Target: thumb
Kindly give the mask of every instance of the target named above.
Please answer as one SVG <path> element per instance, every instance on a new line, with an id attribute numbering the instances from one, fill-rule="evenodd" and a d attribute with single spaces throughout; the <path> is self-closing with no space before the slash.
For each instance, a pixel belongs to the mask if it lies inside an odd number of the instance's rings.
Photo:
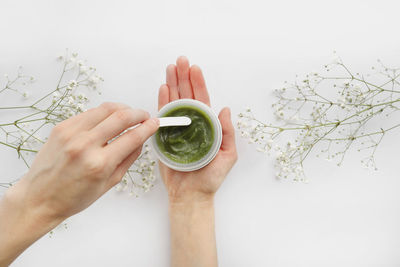
<path id="1" fill-rule="evenodd" d="M 223 137 L 222 139 L 221 150 L 226 151 L 236 151 L 235 138 L 235 132 L 231 119 L 231 113 L 230 108 L 226 107 L 224 108 L 223 108 L 218 116 L 222 127 L 222 133 Z"/>

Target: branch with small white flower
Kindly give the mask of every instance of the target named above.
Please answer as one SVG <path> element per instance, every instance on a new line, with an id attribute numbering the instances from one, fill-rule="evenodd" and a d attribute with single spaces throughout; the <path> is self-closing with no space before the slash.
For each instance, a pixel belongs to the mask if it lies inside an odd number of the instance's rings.
<path id="1" fill-rule="evenodd" d="M 272 105 L 277 120 L 275 124 L 265 123 L 257 119 L 250 109 L 240 114 L 237 126 L 243 137 L 248 139 L 250 143 L 256 143 L 258 151 L 269 153 L 271 150 L 276 152 L 277 178 L 287 178 L 291 177 L 295 180 L 307 181 L 304 171 L 304 162 L 314 150 L 317 156 L 326 155 L 327 160 L 336 160 L 339 167 L 344 160 L 346 154 L 357 142 L 360 146 L 357 151 L 369 151 L 369 155 L 360 161 L 367 167 L 377 169 L 374 158 L 376 150 L 386 133 L 398 128 L 400 124 L 393 115 L 400 109 L 400 68 L 388 68 L 378 60 L 378 67 L 372 67 L 373 74 L 364 75 L 351 72 L 345 65 L 339 57 L 335 62 L 326 65 L 322 74 L 315 72 L 307 75 L 302 79 L 297 78 L 294 83 L 286 82 L 282 88 L 275 90 L 277 102 Z M 283 136 L 291 141 L 282 143 Z M 329 74 L 335 71 L 335 75 Z M 391 120 L 387 120 L 390 116 Z"/>
<path id="2" fill-rule="evenodd" d="M 25 164 L 29 169 L 30 165 L 30 161 L 47 139 L 46 129 L 51 128 L 58 123 L 80 113 L 85 111 L 89 100 L 85 93 L 93 93 L 102 94 L 98 89 L 99 83 L 103 81 L 103 78 L 97 74 L 95 68 L 86 65 L 84 61 L 78 58 L 78 54 L 74 53 L 70 54 L 68 52 L 64 55 L 57 58 L 62 63 L 62 70 L 55 87 L 47 92 L 42 96 L 28 104 L 18 105 L 19 104 L 5 105 L 0 105 L 0 112 L 13 117 L 4 122 L 0 121 L 0 145 L 15 150 L 18 156 Z M 137 196 L 139 192 L 147 192 L 155 183 L 154 168 L 155 162 L 150 152 L 150 148 L 146 146 L 145 152 L 140 156 L 135 164 L 131 167 L 118 187 L 129 188 L 131 193 Z M 21 90 L 31 83 L 35 82 L 35 77 L 24 75 L 19 67 L 16 77 L 11 79 L 8 75 L 5 75 L 6 83 L 0 91 L 0 96 L 8 97 L 17 96 L 22 96 L 25 103 L 31 99 L 29 91 Z M 0 187 L 5 188 L 12 186 L 17 180 L 0 182 Z M 21 102 L 16 99 L 15 99 L 15 103 Z"/>

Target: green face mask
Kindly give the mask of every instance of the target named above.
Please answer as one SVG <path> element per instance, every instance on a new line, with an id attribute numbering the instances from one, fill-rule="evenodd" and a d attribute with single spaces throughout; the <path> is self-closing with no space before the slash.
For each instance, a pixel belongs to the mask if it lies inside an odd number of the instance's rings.
<path id="1" fill-rule="evenodd" d="M 189 126 L 169 127 L 164 127 L 159 129 L 156 135 L 157 144 L 161 152 L 170 159 L 179 163 L 191 163 L 197 161 L 206 155 L 212 147 L 214 139 L 214 130 L 210 119 L 202 110 L 192 107 L 182 106 L 169 111 L 165 114 L 162 115 L 166 117 L 181 116 L 188 116 L 192 121 Z"/>

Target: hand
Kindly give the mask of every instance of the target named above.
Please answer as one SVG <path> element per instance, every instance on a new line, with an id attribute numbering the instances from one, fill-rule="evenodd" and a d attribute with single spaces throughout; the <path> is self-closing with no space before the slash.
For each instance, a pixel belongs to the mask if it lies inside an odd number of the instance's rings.
<path id="1" fill-rule="evenodd" d="M 27 184 L 29 189 L 25 194 L 31 205 L 43 209 L 43 213 L 52 217 L 64 219 L 84 209 L 120 181 L 122 177 L 141 153 L 142 144 L 158 129 L 158 124 L 155 120 L 149 119 L 149 115 L 146 111 L 132 109 L 122 104 L 106 103 L 105 104 L 62 122 L 54 128 L 47 143 L 42 148 L 35 159 L 29 172 L 21 182 Z M 106 143 L 126 129 L 140 123 L 143 123 L 136 128 L 127 132 L 109 144 Z"/>
<path id="2" fill-rule="evenodd" d="M 231 116 L 229 108 L 225 108 L 220 112 L 219 117 L 222 127 L 223 138 L 220 150 L 212 162 L 205 167 L 196 171 L 188 172 L 175 171 L 160 163 L 160 172 L 167 189 L 169 197 L 169 210 L 171 234 L 171 266 L 217 266 L 217 256 L 214 223 L 214 212 L 213 197 L 237 159 L 234 130 L 231 120 Z M 202 73 L 198 66 L 189 66 L 188 60 L 184 57 L 179 57 L 176 65 L 168 65 L 166 78 L 167 84 L 160 86 L 158 104 L 159 109 L 169 102 L 179 99 L 186 98 L 196 99 L 210 106 L 210 100 Z"/>
<path id="3" fill-rule="evenodd" d="M 235 143 L 234 128 L 231 121 L 231 116 L 229 108 L 225 108 L 220 112 L 219 117 L 222 127 L 223 138 L 220 150 L 212 162 L 205 167 L 199 170 L 191 172 L 181 172 L 173 170 L 160 163 L 160 172 L 168 191 L 171 202 L 200 201 L 207 200 L 213 197 L 215 193 L 236 161 L 237 155 Z M 169 102 L 179 99 L 186 98 L 196 99 L 210 106 L 210 101 L 203 75 L 200 68 L 195 65 L 190 67 L 188 60 L 184 57 L 179 57 L 177 61 L 176 65 L 169 65 L 167 69 L 166 79 L 167 83 L 161 86 L 159 92 L 158 105 L 159 109 Z"/>
<path id="4" fill-rule="evenodd" d="M 100 106 L 78 115 L 60 123 L 52 131 L 48 141 L 37 155 L 28 173 L 15 185 L 8 190 L 0 204 L 0 251 L 8 250 L 9 254 L 18 249 L 19 253 L 29 245 L 29 233 L 22 239 L 25 244 L 21 246 L 15 233 L 24 233 L 24 229 L 32 234 L 31 241 L 32 242 L 70 216 L 83 210 L 120 181 L 123 176 L 140 154 L 142 145 L 158 128 L 158 119 L 149 119 L 150 115 L 146 111 L 130 109 L 127 105 L 112 103 L 105 103 Z M 109 144 L 109 141 L 120 134 L 126 129 L 140 123 L 136 128 L 128 131 Z M 7 247 L 8 237 L 12 240 Z"/>

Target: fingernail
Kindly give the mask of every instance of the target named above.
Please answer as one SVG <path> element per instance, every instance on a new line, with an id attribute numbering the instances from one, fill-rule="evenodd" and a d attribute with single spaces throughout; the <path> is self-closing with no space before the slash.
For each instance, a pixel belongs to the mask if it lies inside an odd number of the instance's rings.
<path id="1" fill-rule="evenodd" d="M 152 119 L 155 123 L 155 124 L 159 126 L 160 124 L 160 120 L 157 118 L 152 118 Z"/>

